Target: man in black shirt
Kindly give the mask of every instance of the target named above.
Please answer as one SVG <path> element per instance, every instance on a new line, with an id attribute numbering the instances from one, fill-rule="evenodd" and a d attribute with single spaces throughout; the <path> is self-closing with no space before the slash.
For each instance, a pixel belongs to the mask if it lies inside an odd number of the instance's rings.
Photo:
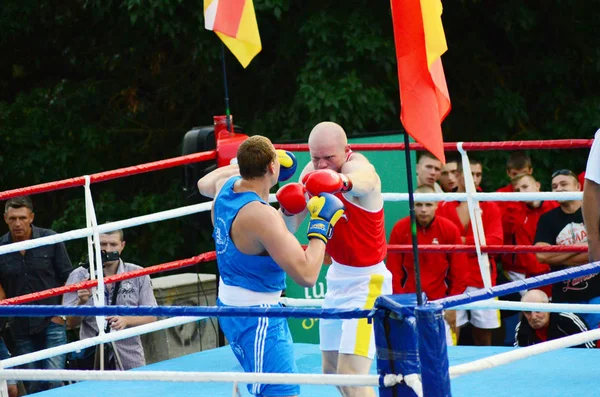
<path id="1" fill-rule="evenodd" d="M 58 287 L 64 284 L 73 269 L 64 244 L 57 243 L 21 251 L 0 255 L 0 283 L 4 288 L 7 298 L 14 297 Z M 55 316 L 53 317 L 17 317 L 10 319 L 9 325 L 17 356 L 61 345 L 66 344 L 65 321 L 63 317 Z M 56 234 L 53 230 L 39 228 L 33 225 L 34 216 L 32 203 L 30 197 L 25 196 L 9 199 L 5 205 L 4 218 L 10 232 L 0 237 L 0 246 Z M 66 358 L 64 354 L 25 365 L 26 369 L 64 369 Z M 35 381 L 25 383 L 28 394 L 60 386 L 62 382 L 45 382 Z M 53 305 L 61 305 L 61 297 L 57 296 L 36 301 L 32 304 Z"/>
<path id="2" fill-rule="evenodd" d="M 581 207 L 582 200 L 564 200 L 559 202 L 560 206 L 541 215 L 537 225 L 535 240 L 535 245 L 539 246 L 560 245 L 574 245 L 587 246 L 587 233 L 584 225 Z M 564 281 L 553 284 L 552 293 L 552 301 L 556 303 L 600 303 L 600 275 L 596 274 Z M 588 253 L 537 253 L 537 258 L 540 263 L 547 263 L 555 270 L 561 270 L 571 266 L 576 266 L 588 263 Z M 559 170 L 552 175 L 552 192 L 580 192 L 580 186 L 576 175 L 571 170 Z M 600 324 L 600 314 L 581 314 L 590 329 L 598 328 Z"/>

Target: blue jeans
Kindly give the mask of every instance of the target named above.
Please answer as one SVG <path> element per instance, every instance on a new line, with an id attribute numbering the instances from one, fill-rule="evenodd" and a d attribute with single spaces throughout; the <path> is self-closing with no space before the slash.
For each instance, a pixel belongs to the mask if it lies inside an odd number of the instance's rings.
<path id="1" fill-rule="evenodd" d="M 29 335 L 13 335 L 16 356 L 34 352 L 41 350 L 66 344 L 67 342 L 65 326 L 50 322 L 48 326 L 37 334 Z M 66 361 L 66 355 L 60 355 L 21 366 L 22 369 L 65 369 Z M 64 384 L 59 381 L 32 381 L 23 383 L 28 394 L 39 392 L 45 390 L 62 386 Z"/>

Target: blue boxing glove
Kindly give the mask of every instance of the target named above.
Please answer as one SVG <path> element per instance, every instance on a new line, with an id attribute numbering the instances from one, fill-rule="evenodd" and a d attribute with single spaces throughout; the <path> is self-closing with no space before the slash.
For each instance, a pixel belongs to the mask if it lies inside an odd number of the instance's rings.
<path id="1" fill-rule="evenodd" d="M 307 208 L 310 214 L 310 221 L 308 227 L 307 235 L 309 239 L 317 238 L 322 240 L 326 244 L 332 236 L 334 226 L 344 214 L 344 205 L 340 199 L 329 193 L 324 193 L 312 197 L 307 204 Z"/>
<path id="2" fill-rule="evenodd" d="M 296 170 L 298 163 L 294 155 L 290 152 L 282 150 L 276 150 L 277 155 L 280 163 L 280 173 L 278 179 L 279 182 L 285 181 L 290 179 L 294 174 Z"/>

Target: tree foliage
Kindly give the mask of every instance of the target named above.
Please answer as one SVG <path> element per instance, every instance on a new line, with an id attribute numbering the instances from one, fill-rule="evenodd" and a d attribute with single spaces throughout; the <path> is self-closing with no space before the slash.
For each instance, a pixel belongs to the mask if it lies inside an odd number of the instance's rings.
<path id="1" fill-rule="evenodd" d="M 182 135 L 193 126 L 211 124 L 213 115 L 225 113 L 220 39 L 204 28 L 202 1 L 170 0 L 72 0 L 59 3 L 47 0 L 5 0 L 0 11 L 0 71 L 0 187 L 8 189 L 104 171 L 180 155 Z M 446 141 L 487 141 L 565 138 L 590 138 L 600 123 L 600 48 L 597 44 L 600 1 L 544 0 L 495 2 L 475 0 L 445 2 L 443 18 L 449 49 L 443 58 L 453 109 L 443 126 Z M 245 70 L 226 50 L 225 57 L 233 118 L 251 134 L 263 134 L 277 141 L 306 138 L 314 123 L 327 119 L 339 122 L 351 133 L 400 129 L 398 87 L 389 3 L 348 0 L 341 5 L 335 2 L 276 0 L 254 0 L 264 49 Z M 99 221 L 122 219 L 191 204 L 181 191 L 181 170 L 175 169 L 92 186 Z M 179 258 L 210 248 L 207 232 L 195 242 L 186 237 L 192 217 L 132 228 L 127 255 L 145 266 Z M 62 231 L 85 226 L 82 189 L 71 189 L 34 196 L 38 224 Z M 586 150 L 536 152 L 532 154 L 537 174 L 546 184 L 550 170 L 563 166 L 582 171 Z M 488 191 L 505 183 L 504 169 L 505 152 L 491 152 L 483 158 L 485 167 L 484 185 Z M 86 254 L 84 240 L 68 245 L 74 259 Z"/>

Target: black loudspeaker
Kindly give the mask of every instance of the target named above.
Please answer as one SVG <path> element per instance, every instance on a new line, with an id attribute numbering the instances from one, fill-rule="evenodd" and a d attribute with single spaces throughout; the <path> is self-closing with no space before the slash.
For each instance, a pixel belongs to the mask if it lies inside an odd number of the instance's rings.
<path id="1" fill-rule="evenodd" d="M 212 160 L 194 163 L 184 165 L 184 177 L 183 191 L 187 193 L 187 198 L 195 203 L 204 202 L 209 200 L 200 195 L 197 188 L 197 184 L 198 180 L 213 170 L 217 167 L 217 160 Z M 214 131 L 214 126 L 204 126 L 202 127 L 194 127 L 184 135 L 182 147 L 182 155 L 185 155 L 214 150 L 216 149 L 216 143 Z M 242 127 L 234 125 L 234 133 L 245 133 Z"/>

